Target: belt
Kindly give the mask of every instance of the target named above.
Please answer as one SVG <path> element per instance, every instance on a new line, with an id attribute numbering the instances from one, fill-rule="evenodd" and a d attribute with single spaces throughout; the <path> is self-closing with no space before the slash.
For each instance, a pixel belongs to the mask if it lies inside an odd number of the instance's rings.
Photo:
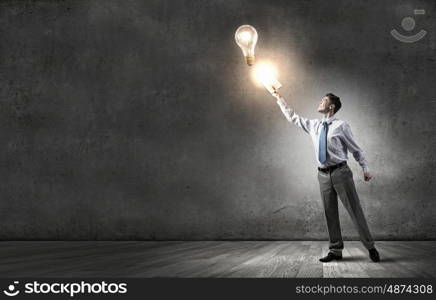
<path id="1" fill-rule="evenodd" d="M 347 164 L 345 160 L 344 162 L 342 162 L 338 164 L 324 168 L 322 168 L 318 167 L 318 170 L 324 172 L 329 172 L 333 171 L 333 170 L 343 166 Z"/>

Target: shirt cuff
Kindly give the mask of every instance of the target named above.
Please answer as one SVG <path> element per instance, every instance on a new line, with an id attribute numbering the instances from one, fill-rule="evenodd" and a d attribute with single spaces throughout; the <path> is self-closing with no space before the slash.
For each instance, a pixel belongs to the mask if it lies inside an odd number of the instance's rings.
<path id="1" fill-rule="evenodd" d="M 369 168 L 366 166 L 365 166 L 362 168 L 364 173 L 365 173 L 369 172 Z"/>
<path id="2" fill-rule="evenodd" d="M 278 104 L 281 106 L 286 106 L 286 103 L 283 98 L 279 98 L 277 101 L 277 105 Z"/>

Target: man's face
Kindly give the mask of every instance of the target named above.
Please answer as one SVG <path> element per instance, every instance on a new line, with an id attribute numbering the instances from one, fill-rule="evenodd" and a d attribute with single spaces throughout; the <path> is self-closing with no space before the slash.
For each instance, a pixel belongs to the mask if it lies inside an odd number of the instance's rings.
<path id="1" fill-rule="evenodd" d="M 329 110 L 329 105 L 331 104 L 330 99 L 326 96 L 322 98 L 318 107 L 318 112 L 323 113 L 327 113 Z"/>

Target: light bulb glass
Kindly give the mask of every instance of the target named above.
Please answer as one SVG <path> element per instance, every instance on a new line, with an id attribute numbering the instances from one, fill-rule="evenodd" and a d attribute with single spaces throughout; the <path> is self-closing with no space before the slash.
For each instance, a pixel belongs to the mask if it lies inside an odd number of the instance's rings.
<path id="1" fill-rule="evenodd" d="M 255 57 L 255 47 L 257 42 L 258 36 L 256 29 L 250 25 L 242 25 L 236 30 L 235 35 L 235 40 L 238 45 L 241 49 L 248 65 L 253 65 Z"/>

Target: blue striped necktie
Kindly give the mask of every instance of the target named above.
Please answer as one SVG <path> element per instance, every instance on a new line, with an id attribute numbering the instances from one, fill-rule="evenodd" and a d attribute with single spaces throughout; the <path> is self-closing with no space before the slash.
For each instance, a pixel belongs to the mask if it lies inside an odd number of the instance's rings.
<path id="1" fill-rule="evenodd" d="M 327 158 L 327 137 L 328 125 L 326 121 L 323 121 L 322 126 L 321 132 L 319 138 L 319 160 L 321 164 L 324 164 L 326 162 Z"/>

